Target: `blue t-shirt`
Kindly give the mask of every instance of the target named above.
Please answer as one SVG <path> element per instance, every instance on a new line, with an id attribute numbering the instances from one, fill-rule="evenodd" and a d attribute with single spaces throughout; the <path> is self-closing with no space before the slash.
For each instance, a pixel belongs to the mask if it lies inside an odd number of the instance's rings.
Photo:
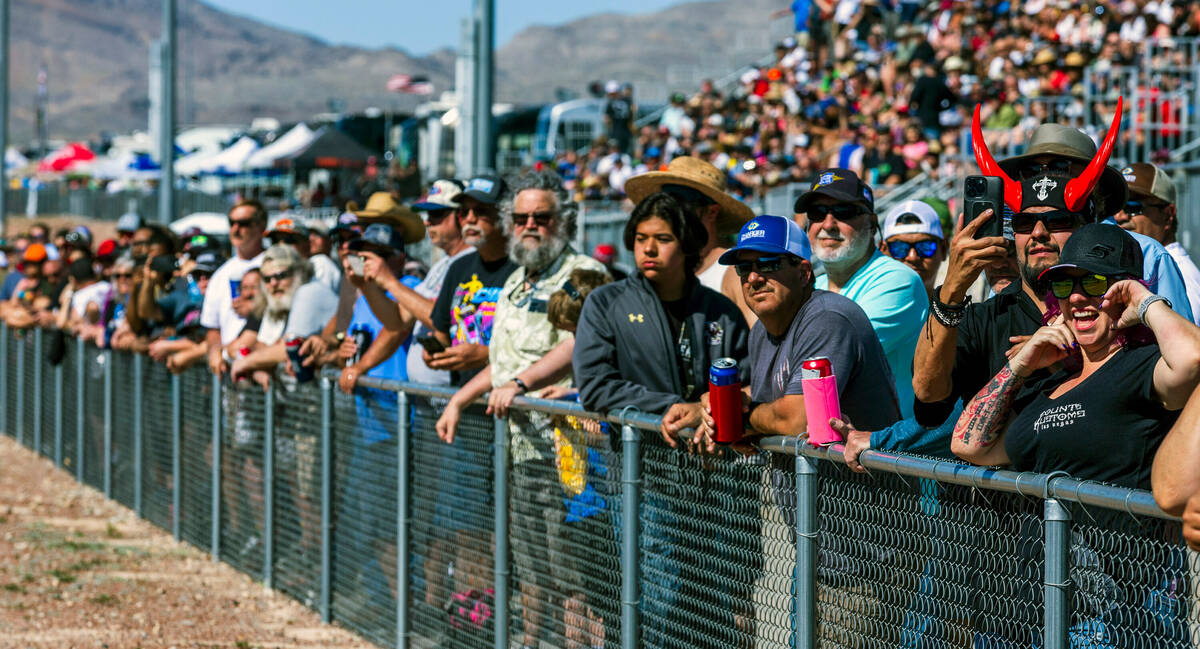
<path id="1" fill-rule="evenodd" d="M 794 0 L 791 4 L 791 9 L 794 15 L 794 30 L 798 33 L 806 33 L 809 29 L 809 20 L 812 4 L 812 0 Z"/>
<path id="2" fill-rule="evenodd" d="M 358 424 L 356 429 L 367 444 L 371 444 L 388 440 L 393 437 L 397 423 L 397 400 L 395 391 L 359 387 L 355 392 L 355 401 Z M 401 344 L 393 355 L 367 372 L 365 376 L 382 380 L 407 381 L 407 352 L 411 342 L 411 336 Z M 366 298 L 360 294 L 355 302 L 348 332 L 365 331 L 368 344 L 376 339 L 383 326 L 371 310 Z M 401 283 L 410 288 L 414 288 L 421 282 L 417 278 L 406 275 L 400 278 Z M 364 353 L 366 349 L 360 349 L 359 354 Z"/>
<path id="3" fill-rule="evenodd" d="M 1144 256 L 1143 277 L 1152 292 L 1166 298 L 1170 301 L 1172 309 L 1189 321 L 1193 320 L 1192 310 L 1187 295 L 1186 285 L 1177 264 L 1163 245 L 1153 238 L 1132 231 L 1128 231 L 1140 245 Z M 1119 228 L 1114 219 L 1110 217 L 1102 222 Z"/>
<path id="4" fill-rule="evenodd" d="M 840 293 L 860 306 L 871 322 L 892 371 L 901 412 L 904 419 L 913 417 L 914 392 L 912 386 L 912 364 L 921 329 L 928 315 L 928 297 L 919 275 L 906 265 L 875 250 L 870 258 L 841 289 Z M 823 275 L 814 282 L 817 289 L 828 290 L 828 275 Z"/>
<path id="5" fill-rule="evenodd" d="M 2 285 L 0 285 L 0 301 L 7 301 L 11 299 L 16 286 L 20 280 L 24 278 L 21 272 L 14 270 L 9 273 L 5 278 Z"/>

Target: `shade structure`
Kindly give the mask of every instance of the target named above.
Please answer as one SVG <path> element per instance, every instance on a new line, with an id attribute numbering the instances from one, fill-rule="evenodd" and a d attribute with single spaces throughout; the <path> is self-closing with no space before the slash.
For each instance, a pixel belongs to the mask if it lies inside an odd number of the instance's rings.
<path id="1" fill-rule="evenodd" d="M 207 235 L 228 235 L 229 231 L 228 216 L 222 213 L 210 212 L 197 212 L 181 218 L 173 222 L 168 226 L 176 235 L 180 235 L 192 228 L 198 228 Z"/>
<path id="2" fill-rule="evenodd" d="M 277 160 L 289 157 L 305 149 L 316 137 L 316 133 L 310 129 L 304 123 L 300 123 L 274 141 L 251 154 L 245 162 L 244 168 L 248 170 L 275 168 Z"/>
<path id="3" fill-rule="evenodd" d="M 214 153 L 199 153 L 188 156 L 176 162 L 175 167 L 176 174 L 184 176 L 213 175 L 234 175 L 242 172 L 245 168 L 250 157 L 262 147 L 251 137 L 243 136 L 227 148 Z"/>
<path id="4" fill-rule="evenodd" d="M 59 173 L 71 170 L 80 164 L 94 160 L 96 156 L 85 144 L 77 142 L 67 144 L 46 156 L 38 163 L 38 172 L 47 173 Z"/>
<path id="5" fill-rule="evenodd" d="M 365 166 L 367 158 L 377 154 L 336 128 L 326 126 L 318 130 L 314 139 L 303 149 L 289 156 L 276 160 L 276 166 L 284 166 L 294 168 L 361 168 Z"/>

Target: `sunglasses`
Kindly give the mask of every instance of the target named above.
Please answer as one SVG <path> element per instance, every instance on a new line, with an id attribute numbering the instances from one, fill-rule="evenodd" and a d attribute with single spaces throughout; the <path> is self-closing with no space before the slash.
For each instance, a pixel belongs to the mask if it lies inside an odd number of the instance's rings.
<path id="1" fill-rule="evenodd" d="M 782 255 L 775 255 L 773 256 L 765 256 L 755 259 L 737 262 L 734 266 L 736 274 L 742 278 L 747 277 L 752 271 L 762 275 L 772 274 L 777 272 L 781 269 L 784 259 Z"/>
<path id="2" fill-rule="evenodd" d="M 239 228 L 248 228 L 254 226 L 257 221 L 253 218 L 246 219 L 236 220 L 230 219 L 229 222 L 230 229 Z"/>
<path id="3" fill-rule="evenodd" d="M 1038 222 L 1042 222 L 1048 231 L 1055 232 L 1073 231 L 1078 228 L 1084 220 L 1083 215 L 1063 210 L 1057 210 L 1048 212 L 1036 213 L 1016 213 L 1012 215 L 1011 225 L 1014 233 L 1029 234 L 1034 230 Z"/>
<path id="4" fill-rule="evenodd" d="M 847 221 L 857 217 L 864 213 L 858 206 L 846 204 L 838 204 L 834 205 L 813 205 L 808 208 L 806 215 L 810 222 L 819 222 L 824 220 L 827 215 L 833 215 L 836 220 L 843 221 Z"/>
<path id="5" fill-rule="evenodd" d="M 903 259 L 907 257 L 910 251 L 915 249 L 919 257 L 925 259 L 931 258 L 937 253 L 938 247 L 938 241 L 926 240 L 913 243 L 901 241 L 888 242 L 887 246 L 890 256 L 896 259 Z"/>
<path id="6" fill-rule="evenodd" d="M 1140 201 L 1131 201 L 1126 202 L 1123 210 L 1127 215 L 1132 216 L 1146 214 L 1147 207 L 1157 210 L 1161 210 L 1166 207 L 1167 203 L 1144 203 Z"/>
<path id="7" fill-rule="evenodd" d="M 1101 297 L 1105 295 L 1111 285 L 1120 279 L 1098 274 L 1088 274 L 1080 277 L 1065 277 L 1050 281 L 1052 295 L 1059 299 L 1065 299 L 1078 290 L 1088 297 Z"/>
<path id="8" fill-rule="evenodd" d="M 470 216 L 477 220 L 485 220 L 494 222 L 498 216 L 498 208 L 493 205 L 484 205 L 483 204 L 473 206 L 469 208 L 463 207 L 459 212 L 460 217 L 465 221 Z"/>
<path id="9" fill-rule="evenodd" d="M 263 283 L 268 284 L 274 281 L 281 281 L 290 277 L 291 277 L 294 271 L 291 269 L 271 275 L 262 274 L 261 277 Z"/>
<path id="10" fill-rule="evenodd" d="M 459 210 L 453 209 L 442 209 L 438 210 L 431 210 L 426 212 L 426 217 L 425 219 L 427 224 L 435 226 L 441 223 L 448 217 L 456 213 Z"/>
<path id="11" fill-rule="evenodd" d="M 514 212 L 512 215 L 512 222 L 514 226 L 525 226 L 532 217 L 537 227 L 548 227 L 555 216 L 555 213 L 551 211 L 541 211 L 543 212 L 525 213 L 518 213 Z"/>
<path id="12" fill-rule="evenodd" d="M 1059 159 L 1044 163 L 1032 163 L 1022 166 L 1017 170 L 1019 178 L 1023 180 L 1045 175 L 1070 175 L 1072 162 L 1064 159 Z"/>
<path id="13" fill-rule="evenodd" d="M 118 273 L 113 273 L 111 276 L 115 279 L 130 279 L 133 277 L 133 273 L 129 272 L 122 272 Z"/>

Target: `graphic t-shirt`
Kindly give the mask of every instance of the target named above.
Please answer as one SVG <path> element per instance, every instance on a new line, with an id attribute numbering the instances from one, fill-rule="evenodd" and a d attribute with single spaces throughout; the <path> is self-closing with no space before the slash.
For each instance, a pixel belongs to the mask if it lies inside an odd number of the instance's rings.
<path id="1" fill-rule="evenodd" d="M 1013 403 L 1015 415 L 1005 435 L 1004 444 L 1014 470 L 1044 473 L 1063 470 L 1076 479 L 1100 481 L 1136 489 L 1149 489 L 1151 467 L 1155 453 L 1179 413 L 1164 409 L 1154 392 L 1153 381 L 1154 368 L 1161 354 L 1157 345 L 1121 349 L 1083 382 L 1055 399 L 1048 395 L 1072 374 L 1064 370 L 1024 388 Z"/>
<path id="2" fill-rule="evenodd" d="M 448 333 L 452 346 L 466 343 L 490 345 L 496 306 L 505 280 L 518 267 L 506 257 L 499 260 L 484 262 L 476 251 L 455 261 L 448 270 L 433 310 L 432 319 L 437 330 Z M 452 372 L 452 384 L 462 385 L 479 370 Z"/>

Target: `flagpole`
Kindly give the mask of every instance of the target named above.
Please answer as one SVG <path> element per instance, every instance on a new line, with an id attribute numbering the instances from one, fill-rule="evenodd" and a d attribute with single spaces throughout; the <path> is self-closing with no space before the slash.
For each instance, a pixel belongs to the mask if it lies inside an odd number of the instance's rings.
<path id="1" fill-rule="evenodd" d="M 494 71 L 493 65 L 494 17 L 494 0 L 475 0 L 475 16 L 477 21 L 476 46 L 476 61 L 474 73 L 475 99 L 475 148 L 473 164 L 474 174 L 494 169 L 493 115 L 492 111 Z"/>
<path id="2" fill-rule="evenodd" d="M 7 234 L 7 193 L 8 187 L 7 158 L 9 91 L 9 0 L 0 0 L 0 155 L 3 155 L 3 163 L 0 167 L 0 235 Z"/>
<path id="3" fill-rule="evenodd" d="M 165 225 L 173 221 L 175 216 L 174 177 L 174 134 L 176 123 L 175 98 L 176 40 L 176 0 L 163 0 L 162 19 L 162 49 L 161 68 L 162 80 L 160 90 L 160 141 L 159 221 Z"/>

